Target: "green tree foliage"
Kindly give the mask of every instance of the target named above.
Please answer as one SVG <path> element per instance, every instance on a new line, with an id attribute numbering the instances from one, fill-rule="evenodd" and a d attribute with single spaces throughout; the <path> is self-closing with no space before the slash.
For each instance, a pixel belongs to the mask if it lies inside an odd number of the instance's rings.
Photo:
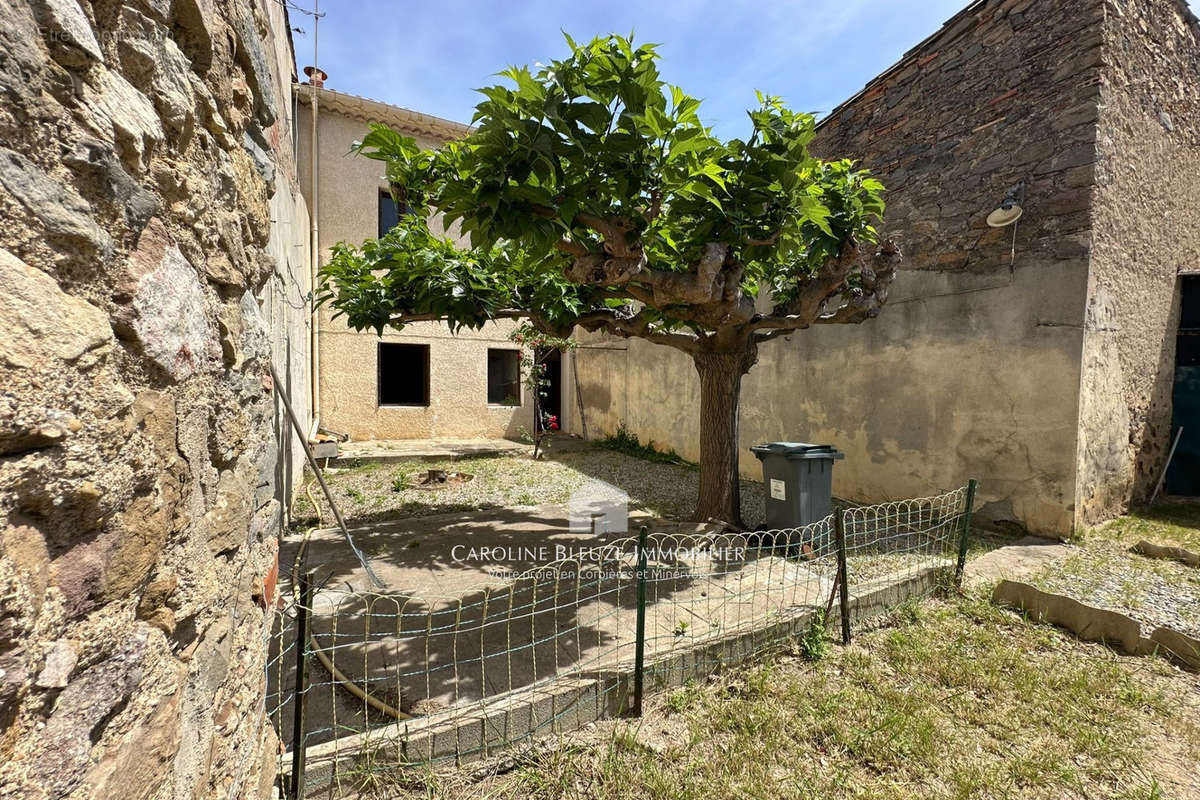
<path id="1" fill-rule="evenodd" d="M 660 79 L 656 46 L 609 35 L 581 45 L 567 37 L 570 54 L 536 71 L 513 67 L 499 74 L 507 83 L 483 88 L 469 137 L 424 151 L 410 138 L 375 124 L 354 150 L 383 163 L 396 201 L 411 212 L 388 235 L 356 247 L 339 243 L 323 273 L 323 298 L 356 329 L 383 329 L 417 320 L 442 319 L 454 327 L 478 328 L 489 320 L 522 317 L 547 334 L 566 337 L 574 326 L 668 345 L 691 353 L 703 380 L 708 369 L 739 377 L 754 364 L 759 342 L 819 323 L 858 322 L 876 315 L 885 300 L 898 252 L 889 242 L 878 245 L 875 224 L 883 212 L 882 185 L 850 160 L 820 161 L 808 151 L 817 126 L 812 115 L 789 110 L 778 97 L 758 95 L 746 139 L 720 140 L 699 118 L 700 101 Z M 426 225 L 436 214 L 447 228 L 456 223 L 470 246 L 456 246 Z M 729 456 L 737 453 L 724 430 L 719 470 L 730 480 Z M 737 516 L 736 499 L 723 510 Z"/>

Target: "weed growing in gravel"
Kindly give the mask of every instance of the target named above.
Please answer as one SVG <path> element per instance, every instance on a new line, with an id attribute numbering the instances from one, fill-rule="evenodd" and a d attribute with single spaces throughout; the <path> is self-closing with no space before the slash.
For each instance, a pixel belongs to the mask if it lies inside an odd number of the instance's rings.
<path id="1" fill-rule="evenodd" d="M 1200 634 L 1200 570 L 1171 560 L 1150 558 L 1130 552 L 1129 547 L 1141 538 L 1170 545 L 1186 538 L 1175 525 L 1137 517 L 1125 517 L 1086 532 L 1077 538 L 1079 549 L 1067 558 L 1043 570 L 1030 580 L 1033 584 L 1044 590 L 1068 595 L 1087 604 L 1126 613 L 1150 626 L 1167 625 L 1185 633 Z"/>
<path id="2" fill-rule="evenodd" d="M 694 462 L 687 461 L 671 450 L 664 451 L 659 449 L 651 442 L 643 444 L 635 433 L 631 432 L 622 424 L 615 433 L 595 442 L 596 446 L 606 449 L 651 462 L 684 465 L 695 467 Z"/>

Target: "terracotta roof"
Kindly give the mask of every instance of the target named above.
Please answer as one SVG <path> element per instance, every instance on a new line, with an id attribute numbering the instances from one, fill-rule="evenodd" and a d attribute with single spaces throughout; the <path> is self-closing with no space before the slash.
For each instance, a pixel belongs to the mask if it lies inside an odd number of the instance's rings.
<path id="1" fill-rule="evenodd" d="M 311 104 L 311 95 L 316 90 L 320 110 L 328 110 L 368 122 L 382 123 L 406 133 L 423 135 L 444 140 L 462 138 L 474 130 L 471 126 L 356 95 L 336 91 L 323 87 L 314 87 L 308 84 L 294 83 L 293 92 L 302 104 Z"/>

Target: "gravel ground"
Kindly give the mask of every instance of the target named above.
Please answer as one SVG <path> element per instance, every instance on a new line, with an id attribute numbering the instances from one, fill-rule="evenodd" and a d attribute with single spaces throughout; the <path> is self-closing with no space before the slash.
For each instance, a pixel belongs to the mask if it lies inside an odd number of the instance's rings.
<path id="1" fill-rule="evenodd" d="M 1032 582 L 1041 589 L 1067 595 L 1093 606 L 1123 613 L 1149 626 L 1164 625 L 1191 635 L 1200 635 L 1200 570 L 1174 561 L 1149 558 L 1129 552 L 1129 548 L 1140 539 L 1192 548 L 1200 538 L 1200 507 L 1178 504 L 1146 513 L 1130 515 L 1090 531 L 1082 537 L 1078 552 L 1034 577 Z"/>
<path id="2" fill-rule="evenodd" d="M 632 505 L 667 519 L 686 520 L 694 512 L 699 474 L 695 466 L 649 461 L 595 446 L 579 440 L 563 439 L 557 441 L 546 457 L 535 461 L 524 455 L 488 457 L 438 462 L 409 461 L 386 464 L 367 462 L 354 468 L 327 471 L 327 481 L 346 520 L 361 523 L 438 514 L 566 502 L 572 490 L 595 478 L 620 487 L 629 493 Z M 949 542 L 945 553 L 853 553 L 850 563 L 853 584 L 860 584 L 887 574 L 932 563 L 935 555 L 953 558 L 953 542 Z M 419 474 L 432 468 L 472 474 L 474 478 L 464 485 L 435 489 L 406 488 Z M 741 489 L 744 521 L 752 528 L 765 519 L 762 483 L 744 480 Z M 303 494 L 297 499 L 295 512 L 298 527 L 311 524 L 312 506 Z M 810 565 L 815 573 L 833 572 L 834 564 L 831 558 Z M 332 519 L 317 485 L 311 486 L 311 494 L 321 503 L 326 524 Z"/>
<path id="3" fill-rule="evenodd" d="M 593 446 L 577 440 L 563 439 L 555 443 L 547 456 L 535 461 L 524 455 L 480 458 L 441 462 L 366 463 L 356 468 L 327 472 L 327 481 L 345 518 L 363 522 L 446 513 L 566 502 L 571 492 L 591 480 L 601 480 L 627 491 L 632 506 L 667 518 L 684 520 L 694 511 L 700 474 L 693 466 L 652 462 Z M 428 490 L 405 488 L 408 481 L 427 469 L 443 469 L 473 474 L 474 479 L 462 486 Z M 753 527 L 765 518 L 762 483 L 742 480 L 742 506 L 745 523 Z M 311 505 L 302 493 L 294 508 L 298 524 L 306 524 L 313 514 Z M 311 493 L 325 506 L 319 488 L 314 485 Z M 331 519 L 325 508 L 325 520 Z"/>

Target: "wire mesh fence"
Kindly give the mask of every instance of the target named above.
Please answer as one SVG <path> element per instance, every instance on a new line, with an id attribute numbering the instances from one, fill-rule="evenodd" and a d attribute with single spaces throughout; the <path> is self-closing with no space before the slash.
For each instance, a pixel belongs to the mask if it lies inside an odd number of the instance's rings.
<path id="1" fill-rule="evenodd" d="M 305 779 L 331 785 L 357 772 L 485 755 L 540 735 L 571 730 L 597 719 L 640 712 L 642 693 L 682 684 L 780 648 L 838 619 L 847 641 L 853 624 L 953 580 L 968 532 L 973 484 L 938 496 L 842 509 L 803 528 L 745 533 L 654 533 L 556 550 L 556 558 L 513 576 L 466 592 L 439 593 L 414 587 L 363 591 L 321 582 L 319 569 L 309 575 L 299 566 L 280 614 L 269 665 L 267 709 L 288 752 L 282 765 L 284 796 L 303 797 Z"/>

